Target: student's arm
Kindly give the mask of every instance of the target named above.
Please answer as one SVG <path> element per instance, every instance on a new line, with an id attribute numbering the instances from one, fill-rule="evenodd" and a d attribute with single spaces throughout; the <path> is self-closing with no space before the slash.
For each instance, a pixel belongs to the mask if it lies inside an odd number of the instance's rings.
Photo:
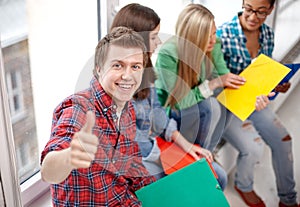
<path id="1" fill-rule="evenodd" d="M 216 78 L 210 81 L 209 86 L 211 90 L 215 90 L 217 88 L 226 87 L 234 89 L 237 89 L 246 82 L 244 78 L 239 76 L 232 73 L 230 73 L 230 71 L 227 67 L 221 47 L 221 40 L 217 38 L 216 43 L 212 52 L 212 57 L 215 70 L 214 71 L 214 75 Z"/>
<path id="2" fill-rule="evenodd" d="M 166 131 L 165 135 L 165 139 L 168 141 L 173 141 L 187 153 L 189 153 L 195 160 L 199 160 L 201 157 L 205 157 L 210 163 L 211 161 L 212 163 L 213 159 L 211 152 L 208 150 L 200 147 L 200 146 L 190 143 L 177 129 L 177 122 L 173 119 L 169 119 L 169 122 Z"/>
<path id="3" fill-rule="evenodd" d="M 210 162 L 214 161 L 213 160 L 213 157 L 211 152 L 209 150 L 202 148 L 199 146 L 193 144 L 186 140 L 186 138 L 182 136 L 182 134 L 178 131 L 177 130 L 173 132 L 172 137 L 173 141 L 179 146 L 186 152 L 190 154 L 195 160 L 199 160 L 201 158 L 199 157 L 204 157 Z"/>
<path id="4" fill-rule="evenodd" d="M 41 170 L 42 179 L 47 182 L 52 183 L 59 183 L 66 179 L 69 175 L 73 169 L 84 168 L 88 168 L 95 156 L 96 150 L 97 152 L 98 138 L 92 133 L 92 129 L 95 123 L 95 115 L 91 112 L 87 112 L 86 116 L 87 120 L 85 125 L 79 132 L 75 133 L 73 138 L 70 144 L 70 147 L 59 151 L 52 151 L 47 154 L 44 159 L 42 163 Z"/>
<path id="5" fill-rule="evenodd" d="M 158 136 L 164 132 L 164 131 L 167 127 L 169 119 L 168 116 L 164 107 L 162 107 L 160 101 L 158 100 L 158 96 L 156 90 L 157 89 L 153 86 L 152 85 L 151 92 L 151 97 L 150 95 L 149 100 L 151 103 L 151 112 L 150 116 L 151 126 L 151 133 L 155 133 Z"/>
<path id="6" fill-rule="evenodd" d="M 158 92 L 160 103 L 164 105 L 169 95 L 172 91 L 175 86 L 178 76 L 178 58 L 177 49 L 175 44 L 167 43 L 161 49 L 158 54 L 155 68 L 158 78 L 155 82 L 155 86 Z M 205 98 L 201 93 L 197 87 L 193 87 L 185 97 L 180 101 L 184 106 L 184 108 L 189 107 L 198 102 L 202 101 Z"/>

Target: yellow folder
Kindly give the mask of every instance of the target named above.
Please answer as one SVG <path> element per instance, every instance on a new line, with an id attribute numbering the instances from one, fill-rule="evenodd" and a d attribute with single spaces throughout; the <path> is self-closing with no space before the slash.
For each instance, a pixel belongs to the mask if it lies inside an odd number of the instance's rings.
<path id="1" fill-rule="evenodd" d="M 285 76 L 290 72 L 289 68 L 279 63 L 265 55 L 261 54 L 239 75 L 246 79 L 246 83 L 238 89 L 232 89 L 226 88 L 217 96 L 217 100 L 222 104 L 229 110 L 239 118 L 243 121 L 247 119 L 255 109 L 256 97 L 262 95 L 268 95 Z"/>
<path id="2" fill-rule="evenodd" d="M 229 204 L 225 196 L 209 166 L 206 160 L 203 158 L 197 161 L 168 175 L 149 185 L 142 188 L 135 192 L 138 198 L 142 203 L 142 207 L 196 207 L 200 206 L 211 207 L 229 207 Z"/>

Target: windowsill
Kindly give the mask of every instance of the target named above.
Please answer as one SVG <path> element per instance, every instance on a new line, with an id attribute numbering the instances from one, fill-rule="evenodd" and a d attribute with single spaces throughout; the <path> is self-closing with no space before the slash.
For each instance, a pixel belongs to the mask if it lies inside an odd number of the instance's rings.
<path id="1" fill-rule="evenodd" d="M 52 206 L 52 203 L 50 190 L 49 190 L 47 191 L 46 191 L 33 201 L 28 205 L 23 207 L 47 207 Z"/>
<path id="2" fill-rule="evenodd" d="M 44 194 L 48 191 L 49 193 L 49 184 L 41 180 L 41 176 L 40 172 L 38 172 L 28 180 L 22 184 L 21 183 L 21 188 L 22 202 L 24 207 L 29 206 L 29 205 L 32 206 L 31 204 L 41 197 Z"/>

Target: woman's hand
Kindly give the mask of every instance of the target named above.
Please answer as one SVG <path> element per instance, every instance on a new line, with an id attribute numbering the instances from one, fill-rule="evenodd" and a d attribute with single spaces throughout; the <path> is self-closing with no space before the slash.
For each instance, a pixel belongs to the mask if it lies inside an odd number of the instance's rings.
<path id="1" fill-rule="evenodd" d="M 211 90 L 215 90 L 216 88 L 225 87 L 231 88 L 233 89 L 237 89 L 247 81 L 242 77 L 237 75 L 236 75 L 232 73 L 228 73 L 212 80 L 209 82 L 209 86 Z"/>
<path id="2" fill-rule="evenodd" d="M 189 153 L 194 159 L 198 160 L 203 157 L 207 159 L 210 163 L 213 162 L 213 157 L 212 153 L 208 150 L 199 146 L 195 145 L 190 143 L 191 146 L 190 147 L 188 151 L 185 152 Z"/>
<path id="3" fill-rule="evenodd" d="M 186 140 L 186 138 L 182 136 L 179 132 L 180 131 L 174 131 L 172 137 L 173 141 L 185 151 L 185 152 L 190 154 L 195 160 L 199 160 L 200 158 L 204 157 L 210 162 L 214 161 L 213 160 L 213 157 L 211 152 L 208 150 L 201 147 L 197 145 L 193 144 Z"/>

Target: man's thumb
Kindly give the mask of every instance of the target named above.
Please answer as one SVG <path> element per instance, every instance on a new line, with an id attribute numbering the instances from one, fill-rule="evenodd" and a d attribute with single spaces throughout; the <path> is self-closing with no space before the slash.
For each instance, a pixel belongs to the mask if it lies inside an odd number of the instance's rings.
<path id="1" fill-rule="evenodd" d="M 95 124 L 95 115 L 93 111 L 88 111 L 86 114 L 86 122 L 82 129 L 83 131 L 88 133 L 92 133 L 92 130 Z"/>

